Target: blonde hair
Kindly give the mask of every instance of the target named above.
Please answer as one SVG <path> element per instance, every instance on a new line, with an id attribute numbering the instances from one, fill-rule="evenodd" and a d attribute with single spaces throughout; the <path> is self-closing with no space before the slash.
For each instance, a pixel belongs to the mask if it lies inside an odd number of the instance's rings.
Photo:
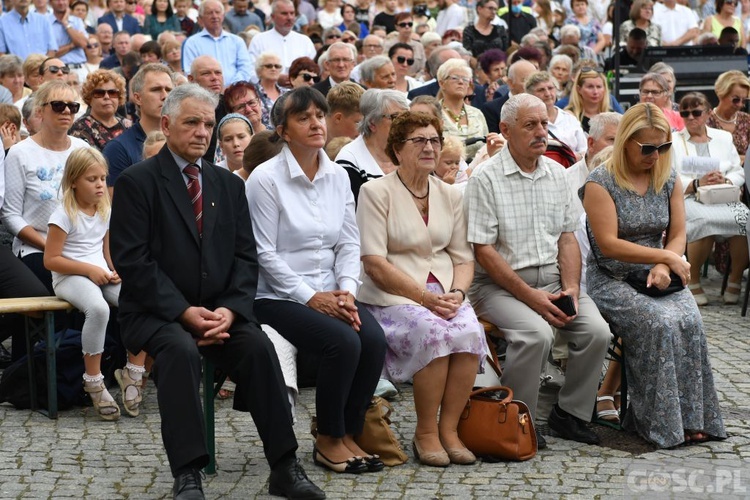
<path id="1" fill-rule="evenodd" d="M 459 137 L 455 136 L 445 136 L 444 138 L 443 145 L 441 151 L 441 157 L 446 154 L 458 154 L 460 160 L 465 160 L 465 147 L 463 141 Z"/>
<path id="2" fill-rule="evenodd" d="M 585 71 L 579 70 L 575 78 L 570 94 L 570 100 L 569 104 L 565 109 L 574 114 L 580 121 L 583 117 L 584 109 L 583 101 L 579 91 L 580 88 L 587 79 L 599 78 L 603 82 L 604 94 L 598 108 L 599 113 L 610 111 L 610 95 L 607 81 L 604 75 L 595 70 Z"/>
<path id="3" fill-rule="evenodd" d="M 744 73 L 738 70 L 730 70 L 720 75 L 716 81 L 714 88 L 717 95 L 721 100 L 727 96 L 728 96 L 734 86 L 738 85 L 743 88 L 750 91 L 750 81 Z"/>
<path id="4" fill-rule="evenodd" d="M 161 130 L 153 130 L 147 134 L 146 138 L 143 144 L 142 154 L 145 160 L 146 158 L 146 153 L 147 149 L 153 146 L 159 142 L 166 142 L 166 137 Z"/>
<path id="5" fill-rule="evenodd" d="M 605 164 L 606 169 L 612 174 L 617 185 L 624 189 L 635 191 L 635 187 L 628 177 L 628 162 L 626 154 L 627 143 L 640 131 L 655 129 L 666 134 L 666 142 L 672 141 L 671 127 L 660 108 L 652 103 L 639 103 L 629 108 L 621 119 L 614 142 L 614 151 L 611 157 Z M 655 166 L 651 169 L 651 176 L 650 183 L 656 193 L 660 193 L 671 173 L 671 150 L 664 154 L 660 154 Z"/>
<path id="6" fill-rule="evenodd" d="M 65 212 L 70 219 L 73 225 L 76 225 L 79 208 L 75 195 L 75 191 L 73 185 L 91 166 L 100 165 L 104 168 L 106 174 L 108 171 L 108 165 L 106 160 L 100 151 L 91 147 L 81 147 L 73 151 L 68 157 L 66 162 L 63 176 L 60 188 L 62 192 L 62 205 Z M 96 207 L 96 211 L 105 222 L 109 216 L 111 202 L 109 196 L 108 190 L 104 188 L 104 194 Z"/>
<path id="7" fill-rule="evenodd" d="M 334 161 L 343 147 L 353 140 L 349 137 L 344 136 L 340 136 L 333 139 L 326 145 L 324 149 L 329 158 Z"/>

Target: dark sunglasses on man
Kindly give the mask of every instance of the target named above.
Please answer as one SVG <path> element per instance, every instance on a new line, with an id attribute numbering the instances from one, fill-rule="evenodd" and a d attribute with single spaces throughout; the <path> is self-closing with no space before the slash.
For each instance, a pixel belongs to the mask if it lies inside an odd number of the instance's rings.
<path id="1" fill-rule="evenodd" d="M 70 110 L 71 114 L 77 114 L 80 108 L 80 104 L 77 102 L 70 101 L 72 102 L 59 101 L 55 100 L 56 101 L 49 101 L 43 105 L 49 105 L 53 112 L 61 114 L 63 113 L 66 107 Z"/>
<path id="2" fill-rule="evenodd" d="M 312 81 L 316 83 L 320 82 L 320 76 L 316 76 L 309 73 L 300 73 L 300 74 L 305 82 L 309 82 Z"/>
<path id="3" fill-rule="evenodd" d="M 42 66 L 40 69 L 40 75 L 43 75 L 45 71 L 48 71 L 52 73 L 52 74 L 56 74 L 61 71 L 65 75 L 69 74 L 71 70 L 68 66 L 62 66 L 62 67 L 55 65 L 51 65 L 45 68 Z"/>

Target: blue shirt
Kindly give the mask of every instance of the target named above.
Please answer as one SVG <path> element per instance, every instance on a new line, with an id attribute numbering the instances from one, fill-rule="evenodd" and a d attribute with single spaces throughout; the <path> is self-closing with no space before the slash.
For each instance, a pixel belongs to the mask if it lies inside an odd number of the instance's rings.
<path id="1" fill-rule="evenodd" d="M 14 9 L 0 17 L 0 53 L 13 54 L 24 60 L 31 54 L 37 53 L 45 55 L 50 51 L 57 51 L 59 47 L 55 39 L 50 22 L 42 15 L 30 12 L 24 18 Z"/>
<path id="2" fill-rule="evenodd" d="M 264 31 L 263 23 L 260 17 L 253 12 L 247 11 L 242 15 L 238 15 L 232 8 L 226 12 L 224 22 L 231 32 L 235 34 L 245 30 L 248 26 L 253 25 L 257 27 L 260 31 Z"/>
<path id="3" fill-rule="evenodd" d="M 65 26 L 53 15 L 47 18 L 51 24 L 55 40 L 59 48 L 72 42 L 72 38 L 69 35 Z M 76 47 L 58 58 L 67 64 L 81 64 L 86 63 L 87 59 L 83 48 Z M 84 22 L 79 18 L 70 14 L 68 18 L 68 23 L 72 25 L 74 29 L 88 36 Z"/>
<path id="4" fill-rule="evenodd" d="M 191 65 L 194 59 L 202 55 L 209 55 L 218 61 L 222 67 L 225 85 L 229 85 L 238 81 L 249 80 L 254 71 L 251 71 L 251 63 L 246 42 L 236 35 L 222 31 L 220 38 L 215 38 L 204 28 L 198 33 L 190 37 L 184 42 L 182 57 L 183 70 L 186 74 L 190 73 Z"/>
<path id="5" fill-rule="evenodd" d="M 114 186 L 119 176 L 125 169 L 142 160 L 143 147 L 146 137 L 146 135 L 139 122 L 135 122 L 131 127 L 105 146 L 102 153 L 109 163 L 109 169 L 107 181 L 107 186 Z"/>

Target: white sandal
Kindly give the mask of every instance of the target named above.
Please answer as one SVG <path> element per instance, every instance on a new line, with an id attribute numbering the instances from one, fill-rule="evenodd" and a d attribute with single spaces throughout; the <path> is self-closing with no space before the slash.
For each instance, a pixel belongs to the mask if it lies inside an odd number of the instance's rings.
<path id="1" fill-rule="evenodd" d="M 701 290 L 701 292 L 697 294 L 693 293 L 693 298 L 695 299 L 697 306 L 703 306 L 708 304 L 708 300 L 707 296 L 703 290 L 700 283 L 696 283 L 692 284 L 688 284 L 688 288 L 691 292 L 695 290 Z M 726 298 L 726 291 L 725 296 Z"/>
<path id="2" fill-rule="evenodd" d="M 610 424 L 620 424 L 619 413 L 616 409 L 612 409 L 600 410 L 596 409 L 596 416 L 597 420 L 601 420 Z M 604 395 L 606 396 L 597 396 L 596 399 L 597 406 L 601 402 L 607 401 L 611 401 L 614 406 L 614 396 Z"/>
<path id="3" fill-rule="evenodd" d="M 101 401 L 101 393 L 107 391 L 106 387 L 102 381 L 98 385 L 88 388 L 84 382 L 84 391 L 89 394 L 95 409 L 101 419 L 107 421 L 114 421 L 119 419 L 120 415 L 120 409 L 115 401 Z M 94 394 L 99 394 L 99 401 L 95 398 Z M 112 409 L 116 411 L 110 412 Z"/>
<path id="4" fill-rule="evenodd" d="M 730 305 L 734 305 L 738 303 L 741 291 L 742 283 L 736 283 L 728 282 L 723 297 L 724 303 Z M 730 288 L 737 291 L 737 293 L 733 293 L 729 292 Z"/>

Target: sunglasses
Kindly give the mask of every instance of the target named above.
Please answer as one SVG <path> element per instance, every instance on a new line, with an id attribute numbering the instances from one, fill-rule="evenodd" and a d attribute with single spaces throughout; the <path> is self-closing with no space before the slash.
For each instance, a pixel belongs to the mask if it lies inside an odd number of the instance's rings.
<path id="1" fill-rule="evenodd" d="M 695 118 L 701 117 L 704 112 L 704 110 L 700 109 L 696 109 L 694 110 L 683 110 L 679 112 L 679 113 L 682 118 L 686 118 L 692 115 Z"/>
<path id="2" fill-rule="evenodd" d="M 633 141 L 640 146 L 641 150 L 641 154 L 644 156 L 648 156 L 658 151 L 659 155 L 664 154 L 669 151 L 672 145 L 672 142 L 666 142 L 660 145 L 646 144 L 642 144 L 637 141 Z"/>
<path id="3" fill-rule="evenodd" d="M 743 101 L 743 100 L 747 100 L 749 99 L 744 99 L 740 97 L 736 96 L 731 99 L 732 104 L 736 105 Z"/>
<path id="4" fill-rule="evenodd" d="M 282 69 L 282 65 L 278 64 L 263 64 L 262 67 L 266 69 L 271 69 L 280 70 Z"/>
<path id="5" fill-rule="evenodd" d="M 69 109 L 72 114 L 76 114 L 80 108 L 80 104 L 76 102 L 55 101 L 51 101 L 44 104 L 45 106 L 49 104 L 54 113 L 63 113 L 66 107 Z"/>
<path id="6" fill-rule="evenodd" d="M 346 38 L 342 38 L 342 41 L 345 43 L 352 43 L 356 42 L 356 39 L 352 37 L 348 37 Z"/>
<path id="7" fill-rule="evenodd" d="M 320 82 L 320 76 L 316 76 L 309 73 L 300 73 L 300 74 L 305 82 L 309 82 L 312 81 L 316 83 Z"/>
<path id="8" fill-rule="evenodd" d="M 338 39 L 342 38 L 341 35 L 334 34 L 330 34 L 326 36 L 326 39 Z"/>
<path id="9" fill-rule="evenodd" d="M 70 73 L 70 68 L 67 66 L 62 66 L 62 67 L 54 65 L 51 65 L 46 68 L 42 68 L 40 72 L 41 75 L 43 75 L 45 71 L 48 71 L 52 73 L 52 74 L 56 74 L 61 71 L 62 73 L 66 75 Z"/>
<path id="10" fill-rule="evenodd" d="M 580 68 L 580 72 L 583 73 L 588 73 L 593 72 L 600 73 L 604 72 L 602 67 L 597 67 L 585 66 Z"/>
<path id="11" fill-rule="evenodd" d="M 405 63 L 409 66 L 413 65 L 415 61 L 413 58 L 407 58 L 404 56 L 398 56 L 397 55 L 396 60 L 399 64 L 403 64 Z"/>
<path id="12" fill-rule="evenodd" d="M 103 98 L 108 95 L 110 98 L 119 98 L 120 94 L 120 91 L 116 89 L 94 89 L 92 92 L 93 97 L 98 98 Z"/>
<path id="13" fill-rule="evenodd" d="M 95 48 L 97 48 L 101 45 L 98 43 L 90 43 L 86 45 L 86 48 L 90 49 Z"/>
<path id="14" fill-rule="evenodd" d="M 400 22 L 402 23 L 398 23 L 397 26 L 403 28 L 412 28 L 413 26 L 413 22 Z"/>

